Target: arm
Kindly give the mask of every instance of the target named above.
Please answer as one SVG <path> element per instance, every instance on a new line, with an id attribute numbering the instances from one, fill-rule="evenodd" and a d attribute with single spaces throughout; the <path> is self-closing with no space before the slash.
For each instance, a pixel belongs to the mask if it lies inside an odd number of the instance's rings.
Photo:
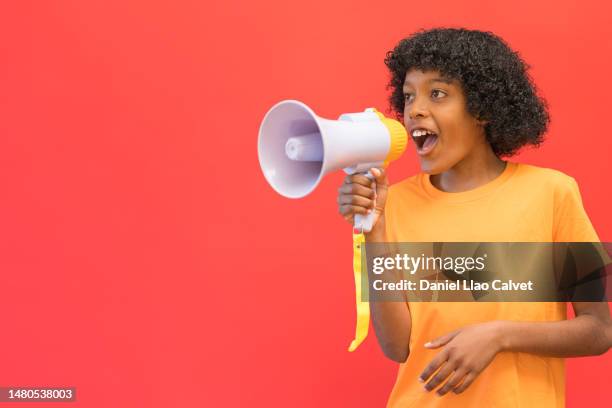
<path id="1" fill-rule="evenodd" d="M 425 348 L 443 348 L 419 376 L 422 382 L 428 381 L 424 388 L 430 392 L 448 378 L 447 382 L 437 391 L 441 396 L 452 390 L 456 393 L 463 392 L 490 363 L 498 352 L 505 351 L 520 352 L 558 357 L 568 357 L 604 354 L 612 345 L 612 321 L 607 303 L 594 303 L 581 302 L 573 304 L 577 317 L 570 320 L 547 322 L 492 321 L 468 326 L 442 336 L 426 344 Z"/>
<path id="2" fill-rule="evenodd" d="M 558 357 L 571 357 L 595 355 L 600 355 L 608 351 L 612 345 L 612 321 L 607 303 L 587 302 L 573 302 L 573 307 L 576 314 L 576 318 L 569 320 L 550 322 L 500 322 L 500 350 L 505 351 L 514 351 Z"/>
<path id="3" fill-rule="evenodd" d="M 377 339 L 385 356 L 397 362 L 405 362 L 409 354 L 409 343 L 411 331 L 411 317 L 407 302 L 369 302 L 373 325 Z M 374 228 L 372 232 L 366 235 L 366 242 L 386 242 L 385 232 L 385 221 L 384 214 L 381 215 L 377 223 L 378 228 Z M 369 298 L 373 298 L 372 294 Z"/>
<path id="4" fill-rule="evenodd" d="M 351 175 L 347 176 L 339 190 L 338 205 L 339 212 L 349 223 L 354 224 L 354 214 L 367 214 L 369 209 L 377 212 L 378 216 L 371 232 L 365 235 L 367 242 L 386 242 L 384 209 L 387 197 L 388 181 L 384 170 L 372 169 L 372 173 L 376 179 L 376 191 L 373 190 L 371 180 L 360 174 Z M 374 329 L 379 343 L 385 356 L 397 362 L 403 362 L 408 358 L 411 326 L 411 318 L 407 303 L 401 302 L 370 302 L 370 312 Z"/>

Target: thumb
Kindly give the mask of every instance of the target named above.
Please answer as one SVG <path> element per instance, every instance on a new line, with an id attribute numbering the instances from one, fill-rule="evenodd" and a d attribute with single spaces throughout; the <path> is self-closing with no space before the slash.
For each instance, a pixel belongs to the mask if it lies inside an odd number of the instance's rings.
<path id="1" fill-rule="evenodd" d="M 384 168 L 373 168 L 369 170 L 374 177 L 376 182 L 376 208 L 381 214 L 384 210 L 387 197 L 388 189 L 388 181 L 386 172 Z"/>
<path id="2" fill-rule="evenodd" d="M 424 347 L 429 348 L 437 348 L 443 346 L 452 340 L 459 332 L 458 330 L 439 337 L 425 344 Z"/>

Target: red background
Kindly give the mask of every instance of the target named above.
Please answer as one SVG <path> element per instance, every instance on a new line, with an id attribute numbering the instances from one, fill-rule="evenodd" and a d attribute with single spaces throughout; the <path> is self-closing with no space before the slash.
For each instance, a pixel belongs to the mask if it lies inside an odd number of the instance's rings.
<path id="1" fill-rule="evenodd" d="M 588 2 L 484 1 L 373 2 L 337 1 L 104 1 L 4 2 L 0 10 L 0 233 L 1 386 L 77 386 L 78 407 L 252 406 L 273 407 L 383 407 L 395 377 L 395 365 L 383 357 L 373 336 L 353 355 L 345 351 L 355 329 L 350 227 L 336 214 L 335 194 L 343 175 L 333 174 L 308 198 L 291 201 L 276 195 L 264 180 L 256 160 L 257 125 L 271 104 L 286 98 L 300 99 L 313 107 L 320 116 L 332 118 L 371 106 L 387 109 L 385 52 L 415 29 L 446 25 L 491 30 L 505 38 L 533 66 L 532 75 L 550 105 L 553 120 L 547 141 L 538 151 L 528 150 L 514 160 L 560 169 L 578 179 L 586 208 L 602 240 L 612 241 L 612 220 L 607 213 L 611 144 L 608 127 L 612 64 L 610 6 Z M 571 406 L 609 406 L 612 399 L 608 375 L 612 367 L 612 353 L 606 356 L 568 360 L 568 401 Z M 410 151 L 390 169 L 393 182 L 417 171 L 415 153 Z"/>

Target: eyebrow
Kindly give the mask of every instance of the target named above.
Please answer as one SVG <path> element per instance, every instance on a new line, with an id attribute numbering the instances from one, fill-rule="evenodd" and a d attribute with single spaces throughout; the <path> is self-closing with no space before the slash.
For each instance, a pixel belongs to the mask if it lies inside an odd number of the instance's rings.
<path id="1" fill-rule="evenodd" d="M 453 80 L 449 78 L 441 77 L 437 77 L 439 78 L 434 78 L 427 81 L 430 84 L 435 82 L 439 82 L 447 84 L 452 84 Z M 409 83 L 404 83 L 402 87 L 411 86 Z"/>

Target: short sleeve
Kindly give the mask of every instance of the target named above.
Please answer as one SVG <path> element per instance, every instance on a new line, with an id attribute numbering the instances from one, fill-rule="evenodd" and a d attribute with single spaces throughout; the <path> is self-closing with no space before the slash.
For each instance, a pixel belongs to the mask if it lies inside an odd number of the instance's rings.
<path id="1" fill-rule="evenodd" d="M 555 192 L 554 205 L 553 241 L 558 242 L 600 242 L 597 234 L 583 206 L 579 188 L 574 178 L 566 177 L 557 187 Z"/>

